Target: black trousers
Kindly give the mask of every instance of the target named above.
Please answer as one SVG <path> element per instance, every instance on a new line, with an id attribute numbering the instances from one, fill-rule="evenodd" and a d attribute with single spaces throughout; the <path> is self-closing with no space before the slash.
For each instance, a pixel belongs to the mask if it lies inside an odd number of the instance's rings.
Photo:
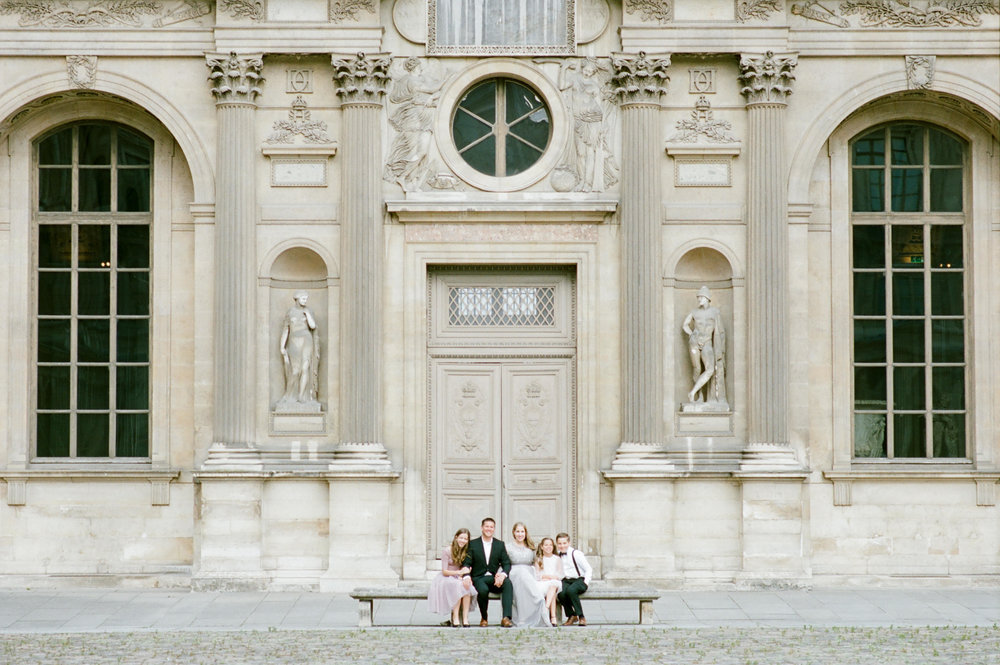
<path id="1" fill-rule="evenodd" d="M 509 578 L 505 578 L 501 587 L 499 588 L 494 585 L 494 577 L 490 575 L 471 578 L 478 594 L 477 599 L 480 615 L 482 619 L 488 619 L 488 614 L 489 594 L 492 592 L 499 592 L 501 596 L 501 600 L 503 612 L 503 618 L 512 618 L 512 610 L 513 596 L 512 585 Z"/>
<path id="2" fill-rule="evenodd" d="M 558 594 L 557 599 L 563 609 L 564 614 L 567 618 L 572 617 L 584 617 L 580 596 L 584 594 L 588 587 L 583 578 L 564 578 L 562 582 L 562 591 Z"/>

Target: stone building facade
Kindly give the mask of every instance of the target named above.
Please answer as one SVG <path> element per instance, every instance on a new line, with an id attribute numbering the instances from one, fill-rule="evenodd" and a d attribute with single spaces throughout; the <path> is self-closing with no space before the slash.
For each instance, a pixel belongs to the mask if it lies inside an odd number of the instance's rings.
<path id="1" fill-rule="evenodd" d="M 812 0 L 67 0 L 0 0 L 0 439 L 0 585 L 100 583 L 216 588 L 346 588 L 426 578 L 455 529 L 493 515 L 503 534 L 519 519 L 537 536 L 567 530 L 605 580 L 648 581 L 664 586 L 802 584 L 981 583 L 1000 582 L 1000 165 L 1000 10 L 996 0 L 816 2 Z"/>

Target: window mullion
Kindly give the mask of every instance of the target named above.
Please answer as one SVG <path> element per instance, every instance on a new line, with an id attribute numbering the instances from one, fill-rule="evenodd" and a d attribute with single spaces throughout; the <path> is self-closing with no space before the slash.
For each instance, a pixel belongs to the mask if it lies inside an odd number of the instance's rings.
<path id="1" fill-rule="evenodd" d="M 508 132 L 508 128 L 506 122 L 506 80 L 501 80 L 497 82 L 495 101 L 496 109 L 496 121 L 494 127 L 496 138 L 496 173 L 498 177 L 502 177 L 506 176 L 506 136 Z"/>
<path id="2" fill-rule="evenodd" d="M 71 203 L 70 208 L 71 212 L 78 212 L 79 208 L 79 151 L 78 147 L 79 139 L 79 127 L 75 126 L 72 131 L 71 166 Z"/>

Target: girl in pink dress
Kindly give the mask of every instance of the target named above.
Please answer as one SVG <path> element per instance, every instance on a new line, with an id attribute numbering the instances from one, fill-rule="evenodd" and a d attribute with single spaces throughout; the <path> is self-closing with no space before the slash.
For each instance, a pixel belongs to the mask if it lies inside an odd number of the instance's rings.
<path id="1" fill-rule="evenodd" d="M 461 565 L 467 555 L 470 531 L 462 527 L 455 533 L 451 545 L 443 550 L 441 558 L 442 572 L 433 578 L 428 595 L 428 605 L 431 612 L 439 614 L 451 614 L 451 626 L 469 627 L 468 618 L 471 598 L 476 592 L 469 577 L 470 569 Z"/>

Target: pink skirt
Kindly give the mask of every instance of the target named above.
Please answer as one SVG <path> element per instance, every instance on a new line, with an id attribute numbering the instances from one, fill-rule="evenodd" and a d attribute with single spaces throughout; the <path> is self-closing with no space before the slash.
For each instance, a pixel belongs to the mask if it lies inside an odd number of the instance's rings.
<path id="1" fill-rule="evenodd" d="M 432 579 L 428 597 L 428 607 L 430 612 L 447 616 L 463 596 L 471 596 L 476 593 L 474 586 L 467 590 L 463 585 L 461 578 L 456 576 L 445 576 L 440 573 Z"/>

